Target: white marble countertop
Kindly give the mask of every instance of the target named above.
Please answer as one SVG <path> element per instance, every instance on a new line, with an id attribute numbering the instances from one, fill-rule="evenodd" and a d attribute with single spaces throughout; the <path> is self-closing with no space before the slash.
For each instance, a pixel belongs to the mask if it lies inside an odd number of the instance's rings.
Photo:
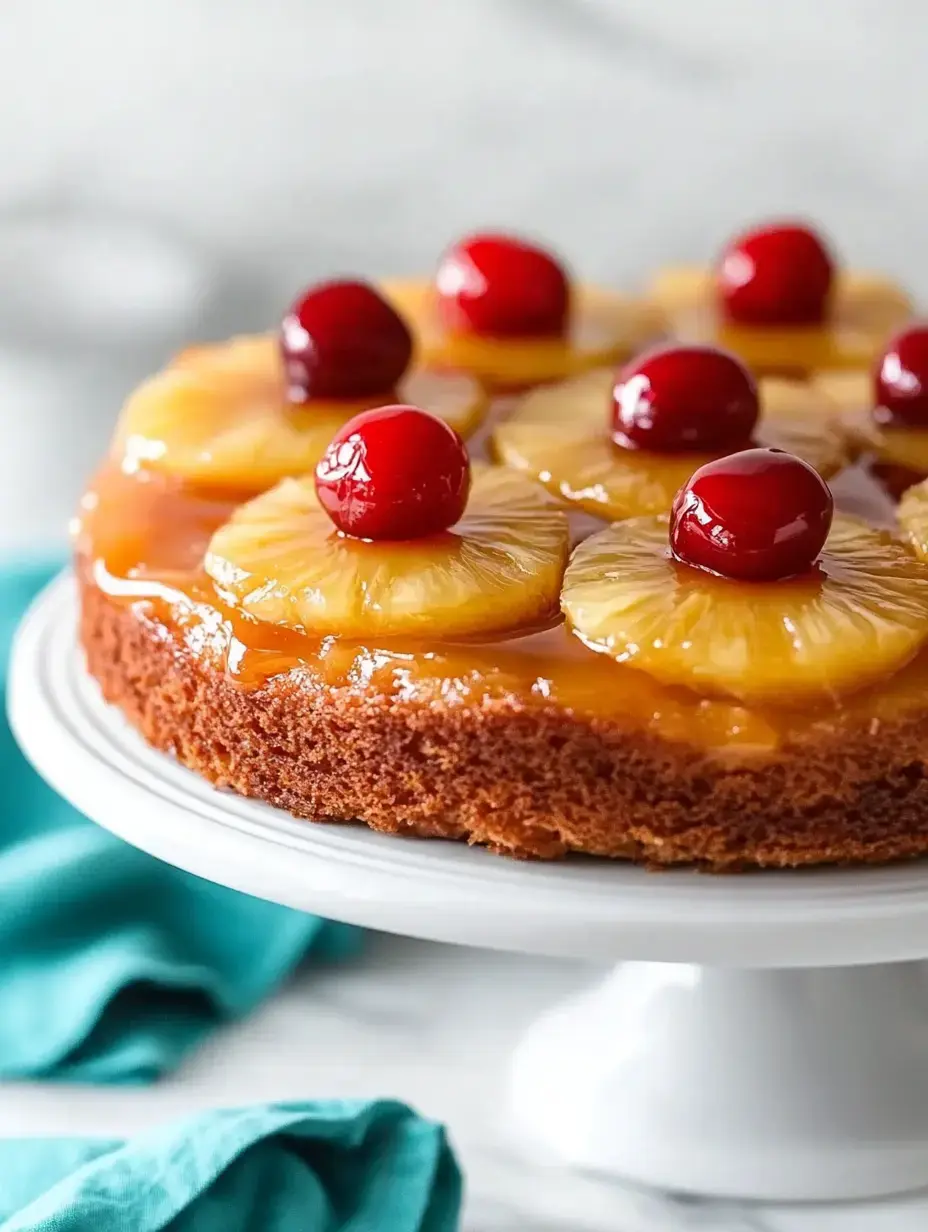
<path id="1" fill-rule="evenodd" d="M 501 1112 L 508 1053 L 522 1029 L 542 1007 L 581 986 L 591 975 L 582 965 L 453 948 L 373 935 L 365 958 L 326 974 L 305 974 L 248 1020 L 218 1034 L 174 1077 L 149 1089 L 95 1088 L 22 1084 L 6 1085 L 0 1103 L 0 1134 L 92 1133 L 121 1135 L 204 1106 L 264 1100 L 340 1096 L 396 1096 L 448 1125 L 467 1174 L 468 1195 L 463 1232 L 762 1232 L 922 1232 L 928 1224 L 928 1194 L 872 1204 L 773 1207 L 666 1197 L 551 1168 L 522 1157 L 501 1128 Z"/>

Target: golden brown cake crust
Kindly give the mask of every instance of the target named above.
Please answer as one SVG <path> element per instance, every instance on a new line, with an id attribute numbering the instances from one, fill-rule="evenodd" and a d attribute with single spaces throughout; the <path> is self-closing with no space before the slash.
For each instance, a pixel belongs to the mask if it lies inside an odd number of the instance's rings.
<path id="1" fill-rule="evenodd" d="M 99 590 L 85 569 L 81 578 L 80 634 L 89 666 L 107 701 L 118 706 L 148 741 L 219 785 L 264 800 L 309 820 L 359 821 L 383 832 L 469 840 L 515 856 L 553 858 L 575 851 L 660 865 L 687 863 L 717 870 L 839 862 L 884 862 L 928 853 L 928 780 L 923 752 L 928 746 L 928 709 L 893 721 L 819 733 L 748 764 L 728 765 L 697 748 L 556 707 L 491 697 L 473 705 L 428 706 L 382 693 L 363 683 L 328 688 L 308 687 L 297 671 L 273 677 L 260 687 L 245 688 L 191 651 L 142 604 L 129 605 Z"/>

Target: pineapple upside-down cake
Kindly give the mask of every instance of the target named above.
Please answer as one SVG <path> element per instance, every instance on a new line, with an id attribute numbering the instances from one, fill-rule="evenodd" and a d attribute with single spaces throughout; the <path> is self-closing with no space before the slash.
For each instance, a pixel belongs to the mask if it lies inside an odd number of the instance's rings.
<path id="1" fill-rule="evenodd" d="M 434 295 L 443 312 L 441 356 L 421 344 L 422 320 L 402 318 L 403 296 L 353 281 L 315 286 L 289 310 L 277 334 L 188 349 L 129 397 L 108 456 L 81 503 L 75 535 L 82 642 L 91 674 L 147 740 L 216 783 L 313 821 L 358 822 L 389 833 L 469 840 L 512 855 L 555 858 L 570 852 L 721 870 L 878 861 L 928 854 L 928 482 L 919 460 L 898 513 L 871 460 L 901 433 L 928 441 L 928 399 L 874 392 L 877 414 L 846 406 L 822 384 L 753 373 L 738 358 L 708 342 L 666 343 L 629 358 L 628 323 L 649 320 L 649 308 L 622 300 L 613 342 L 590 363 L 571 338 L 571 312 L 590 305 L 548 254 L 507 236 L 473 236 L 443 261 Z M 893 346 L 928 390 L 928 349 L 895 339 Z"/>

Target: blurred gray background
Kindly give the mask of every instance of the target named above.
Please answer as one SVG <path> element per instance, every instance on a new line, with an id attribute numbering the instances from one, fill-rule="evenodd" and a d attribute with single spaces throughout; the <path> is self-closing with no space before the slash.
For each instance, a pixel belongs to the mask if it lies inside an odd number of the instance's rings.
<path id="1" fill-rule="evenodd" d="M 445 241 L 472 226 L 509 225 L 550 240 L 584 276 L 632 284 L 658 262 L 710 256 L 730 229 L 762 215 L 800 211 L 821 221 L 848 262 L 884 267 L 921 294 L 928 291 L 928 259 L 922 244 L 928 169 L 923 130 L 928 109 L 928 6 L 917 0 L 92 0 L 5 0 L 0 15 L 0 400 L 17 439 L 0 460 L 0 548 L 55 540 L 82 476 L 98 452 L 126 387 L 185 338 L 267 325 L 299 285 L 322 273 L 427 270 Z M 10 494 L 32 502 L 28 525 L 10 526 Z"/>

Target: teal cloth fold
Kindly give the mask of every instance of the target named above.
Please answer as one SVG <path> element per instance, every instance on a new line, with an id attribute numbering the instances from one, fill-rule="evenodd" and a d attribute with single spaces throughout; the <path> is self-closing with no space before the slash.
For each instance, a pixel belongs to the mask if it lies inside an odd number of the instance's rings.
<path id="1" fill-rule="evenodd" d="M 252 898 L 179 871 L 125 844 L 77 813 L 45 784 L 21 755 L 5 720 L 0 725 L 0 1077 L 38 1077 L 101 1083 L 148 1082 L 174 1067 L 215 1026 L 244 1015 L 277 988 L 304 958 L 331 960 L 350 956 L 360 945 L 358 930 Z M 8 651 L 17 623 L 31 599 L 56 570 L 43 563 L 0 568 L 0 646 L 5 694 Z"/>
<path id="2" fill-rule="evenodd" d="M 72 1139 L 0 1140 L 0 1221 L 5 1232 L 279 1232 L 454 1232 L 458 1225 L 462 1186 L 460 1173 L 441 1126 L 422 1119 L 401 1103 L 391 1102 L 327 1101 L 271 1105 L 211 1112 L 121 1142 Z"/>

